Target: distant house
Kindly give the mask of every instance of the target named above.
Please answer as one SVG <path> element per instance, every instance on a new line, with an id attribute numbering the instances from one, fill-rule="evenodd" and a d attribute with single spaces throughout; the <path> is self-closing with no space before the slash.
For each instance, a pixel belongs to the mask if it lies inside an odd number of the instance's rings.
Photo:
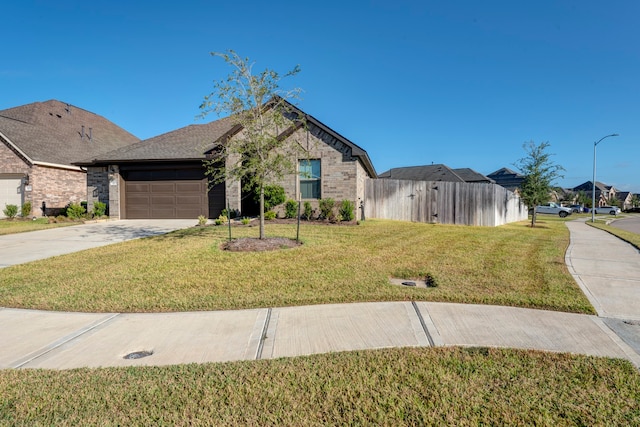
<path id="1" fill-rule="evenodd" d="M 16 205 L 20 208 L 25 202 L 31 202 L 32 208 L 31 215 L 45 214 L 41 205 L 46 204 L 47 214 L 55 214 L 71 202 L 78 202 L 86 200 L 86 170 L 72 163 L 94 157 L 122 146 L 126 146 L 139 142 L 138 138 L 104 118 L 93 113 L 57 100 L 50 100 L 45 102 L 37 102 L 0 111 L 0 217 L 6 204 Z"/>
<path id="2" fill-rule="evenodd" d="M 621 209 L 623 210 L 627 210 L 632 208 L 633 206 L 632 201 L 633 197 L 633 193 L 624 191 L 625 192 L 621 191 L 616 193 L 616 197 L 618 200 L 620 204 Z"/>
<path id="3" fill-rule="evenodd" d="M 613 186 L 609 186 L 600 182 L 596 182 L 595 188 L 596 206 L 604 206 L 609 204 L 611 198 L 617 198 L 617 190 Z M 582 191 L 588 195 L 593 195 L 593 186 L 592 181 L 588 181 L 577 186 L 572 189 L 573 191 L 578 192 Z"/>
<path id="4" fill-rule="evenodd" d="M 515 193 L 520 187 L 524 181 L 525 177 L 522 175 L 510 169 L 506 168 L 502 168 L 486 176 L 493 180 L 497 184 Z"/>
<path id="5" fill-rule="evenodd" d="M 379 178 L 420 181 L 437 181 L 456 182 L 479 183 L 494 183 L 493 180 L 469 168 L 465 168 L 453 169 L 443 164 L 429 165 L 417 166 L 394 168 L 382 173 L 377 176 Z"/>
<path id="6" fill-rule="evenodd" d="M 76 163 L 88 169 L 87 192 L 89 206 L 99 200 L 110 205 L 110 217 L 123 219 L 196 218 L 200 215 L 210 218 L 217 218 L 226 206 L 245 215 L 255 215 L 252 193 L 246 192 L 240 182 L 227 181 L 209 189 L 203 161 L 209 157 L 214 145 L 239 136 L 243 129 L 231 119 L 225 118 L 205 124 L 195 124 L 99 155 L 88 161 Z M 309 158 L 295 159 L 299 172 L 285 176 L 279 184 L 284 187 L 288 199 L 308 201 L 317 209 L 319 199 L 350 200 L 356 207 L 364 198 L 365 179 L 376 177 L 376 172 L 365 150 L 308 114 L 296 109 L 295 114 L 305 116 L 306 128 L 302 128 L 292 122 L 289 128 L 283 129 L 281 137 L 304 141 Z"/>

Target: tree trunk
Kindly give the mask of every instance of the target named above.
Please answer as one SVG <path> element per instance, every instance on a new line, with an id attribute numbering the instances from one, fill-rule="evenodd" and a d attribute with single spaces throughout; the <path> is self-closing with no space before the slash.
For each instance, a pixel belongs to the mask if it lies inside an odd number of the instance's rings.
<path id="1" fill-rule="evenodd" d="M 259 208 L 260 212 L 259 227 L 259 236 L 260 240 L 265 238 L 264 229 L 265 224 L 264 223 L 264 185 L 260 185 L 260 204 Z"/>
<path id="2" fill-rule="evenodd" d="M 535 207 L 532 214 L 531 228 L 535 227 L 536 217 L 536 212 Z"/>

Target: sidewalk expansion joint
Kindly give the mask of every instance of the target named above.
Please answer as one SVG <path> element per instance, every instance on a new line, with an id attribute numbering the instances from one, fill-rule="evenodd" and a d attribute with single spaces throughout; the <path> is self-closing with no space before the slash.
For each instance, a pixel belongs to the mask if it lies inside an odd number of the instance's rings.
<path id="1" fill-rule="evenodd" d="M 265 340 L 266 340 L 267 336 L 267 332 L 269 325 L 271 316 L 272 308 L 268 308 L 266 317 L 261 334 L 259 343 L 258 348 L 256 354 L 256 360 L 258 360 L 262 358 L 262 354 Z"/>
<path id="2" fill-rule="evenodd" d="M 35 352 L 30 355 L 28 355 L 22 360 L 18 360 L 14 365 L 10 366 L 15 369 L 18 369 L 39 358 L 70 342 L 87 333 L 109 322 L 121 314 L 115 313 L 101 320 L 64 337 L 41 350 Z"/>
<path id="3" fill-rule="evenodd" d="M 429 332 L 423 317 L 415 301 L 412 301 L 412 305 L 417 315 L 423 330 L 431 347 L 435 347 L 434 341 L 430 333 Z"/>

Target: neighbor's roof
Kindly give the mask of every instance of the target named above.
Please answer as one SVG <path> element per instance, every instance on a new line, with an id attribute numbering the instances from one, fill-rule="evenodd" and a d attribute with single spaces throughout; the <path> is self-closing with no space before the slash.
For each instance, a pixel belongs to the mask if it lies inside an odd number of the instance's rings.
<path id="1" fill-rule="evenodd" d="M 88 111 L 57 100 L 51 100 L 44 102 L 37 102 L 0 111 L 0 137 L 8 144 L 25 156 L 27 161 L 34 163 L 42 163 L 69 166 L 74 162 L 95 156 L 113 149 L 138 142 L 138 138 L 103 117 Z"/>
<path id="2" fill-rule="evenodd" d="M 468 182 L 493 183 L 492 180 L 468 168 L 452 169 L 443 164 L 436 164 L 432 165 L 428 165 L 394 168 L 379 175 L 380 178 L 421 181 L 436 181 L 459 182 Z"/>

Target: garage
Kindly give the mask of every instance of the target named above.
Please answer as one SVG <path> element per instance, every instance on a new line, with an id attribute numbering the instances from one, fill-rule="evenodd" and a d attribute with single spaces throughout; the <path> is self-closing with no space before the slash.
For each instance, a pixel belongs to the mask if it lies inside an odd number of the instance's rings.
<path id="1" fill-rule="evenodd" d="M 163 168 L 153 169 L 152 164 L 145 167 L 121 167 L 121 175 L 124 181 L 123 192 L 123 206 L 124 218 L 131 219 L 195 219 L 202 215 L 208 218 L 212 215 L 218 216 L 224 207 L 224 185 L 214 187 L 211 191 L 207 191 L 207 181 L 201 163 L 190 166 L 172 167 L 168 165 Z"/>
<path id="2" fill-rule="evenodd" d="M 5 217 L 3 211 L 6 205 L 16 205 L 20 209 L 22 205 L 22 177 L 0 177 L 0 219 Z"/>

